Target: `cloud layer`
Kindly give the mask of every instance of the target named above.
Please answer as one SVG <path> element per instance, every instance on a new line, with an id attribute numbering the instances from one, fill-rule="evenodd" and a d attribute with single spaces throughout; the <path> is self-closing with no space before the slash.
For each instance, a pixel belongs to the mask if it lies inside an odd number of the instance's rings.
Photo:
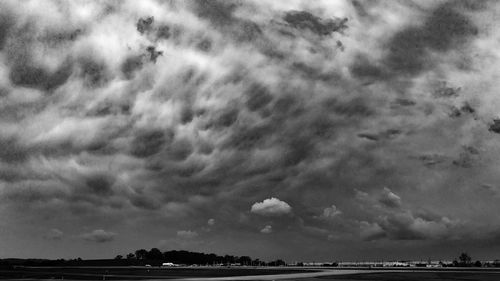
<path id="1" fill-rule="evenodd" d="M 332 251 L 345 258 L 376 256 L 382 246 L 394 255 L 446 255 L 461 245 L 476 245 L 478 254 L 488 257 L 500 249 L 483 246 L 497 235 L 500 225 L 492 214 L 498 213 L 498 190 L 491 183 L 498 182 L 499 148 L 497 77 L 498 4 L 492 1 L 271 1 L 134 1 L 2 1 L 0 8 L 0 216 L 2 230 L 0 239 L 10 239 L 0 250 L 10 256 L 33 256 L 56 243 L 74 243 L 52 252 L 54 256 L 82 255 L 101 257 L 119 248 L 148 247 L 143 241 L 174 247 L 260 257 L 330 258 Z M 107 243 L 100 250 L 71 239 L 56 239 L 63 236 Z M 28 240 L 35 245 L 29 253 L 19 250 Z"/>

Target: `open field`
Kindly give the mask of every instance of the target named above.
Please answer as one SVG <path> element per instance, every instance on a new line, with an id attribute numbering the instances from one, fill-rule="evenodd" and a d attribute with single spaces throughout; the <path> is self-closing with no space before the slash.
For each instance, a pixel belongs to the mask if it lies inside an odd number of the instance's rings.
<path id="1" fill-rule="evenodd" d="M 306 271 L 310 272 L 315 270 L 307 270 L 283 268 L 256 268 L 250 267 L 246 268 L 238 267 L 229 268 L 225 267 L 216 268 L 212 267 L 177 267 L 169 268 L 147 267 L 19 267 L 12 270 L 0 270 L 0 279 L 51 279 L 96 280 L 125 280 L 169 279 L 190 278 L 219 277 L 259 275 L 287 274 L 294 273 L 298 273 Z"/>
<path id="2" fill-rule="evenodd" d="M 369 273 L 345 275 L 331 276 L 302 279 L 304 281 L 325 281 L 329 280 L 334 281 L 455 281 L 459 280 L 464 281 L 496 281 L 500 280 L 500 272 L 486 272 L 482 271 L 470 272 L 443 271 L 439 272 L 430 272 L 419 271 L 415 272 L 392 272 Z"/>
<path id="3" fill-rule="evenodd" d="M 166 268 L 144 267 L 20 267 L 10 270 L 0 270 L 0 279 L 7 280 L 48 280 L 52 279 L 79 280 L 188 280 L 192 281 L 215 280 L 272 280 L 335 281 L 450 281 L 454 280 L 471 281 L 495 281 L 500 280 L 500 270 L 494 269 L 473 270 L 452 268 L 431 270 L 421 269 L 386 269 L 324 268 L 280 268 L 234 267 L 230 268 L 224 267 L 188 267 Z"/>

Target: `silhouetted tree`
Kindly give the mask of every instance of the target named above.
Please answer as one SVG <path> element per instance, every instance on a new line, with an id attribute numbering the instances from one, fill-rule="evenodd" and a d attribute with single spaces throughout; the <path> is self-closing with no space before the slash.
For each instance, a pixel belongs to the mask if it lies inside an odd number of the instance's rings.
<path id="1" fill-rule="evenodd" d="M 160 250 L 156 248 L 152 248 L 148 253 L 147 251 L 146 257 L 147 259 L 156 260 L 161 260 L 163 259 L 163 255 L 161 251 Z"/>
<path id="2" fill-rule="evenodd" d="M 268 263 L 269 266 L 285 266 L 286 264 L 283 260 L 279 259 L 275 261 L 273 261 Z"/>
<path id="3" fill-rule="evenodd" d="M 140 250 L 135 251 L 135 254 L 136 258 L 140 260 L 148 258 L 147 257 L 148 251 L 144 249 L 140 249 Z"/>
<path id="4" fill-rule="evenodd" d="M 474 264 L 475 267 L 482 267 L 482 265 L 481 261 L 477 260 Z"/>
<path id="5" fill-rule="evenodd" d="M 471 264 L 471 260 L 472 260 L 470 256 L 466 253 L 464 252 L 459 256 L 460 266 L 469 266 Z"/>
<path id="6" fill-rule="evenodd" d="M 136 258 L 136 256 L 132 253 L 130 253 L 126 255 L 126 259 L 131 260 Z"/>
<path id="7" fill-rule="evenodd" d="M 123 257 L 122 255 L 117 255 L 114 259 L 116 260 L 120 260 L 124 258 Z"/>
<path id="8" fill-rule="evenodd" d="M 238 262 L 242 265 L 250 265 L 252 260 L 249 256 L 241 256 L 238 260 Z"/>

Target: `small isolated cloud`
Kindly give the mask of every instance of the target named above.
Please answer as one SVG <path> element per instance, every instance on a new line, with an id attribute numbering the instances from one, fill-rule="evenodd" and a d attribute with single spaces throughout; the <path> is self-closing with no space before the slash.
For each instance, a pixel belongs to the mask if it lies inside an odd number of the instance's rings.
<path id="1" fill-rule="evenodd" d="M 266 199 L 262 202 L 257 202 L 253 204 L 251 208 L 251 212 L 257 214 L 265 216 L 278 216 L 285 215 L 291 213 L 291 208 L 289 204 L 276 198 L 272 197 L 273 198 Z"/>
<path id="2" fill-rule="evenodd" d="M 262 229 L 260 231 L 261 233 L 266 234 L 272 233 L 273 229 L 272 231 L 272 227 L 271 225 L 267 225 Z"/>
<path id="3" fill-rule="evenodd" d="M 379 202 L 386 206 L 390 208 L 397 208 L 401 207 L 401 198 L 390 190 L 389 188 L 385 187 L 382 193 L 382 195 L 380 199 L 379 198 Z"/>
<path id="4" fill-rule="evenodd" d="M 207 221 L 207 224 L 210 226 L 214 226 L 215 224 L 215 219 L 211 218 Z"/>
<path id="5" fill-rule="evenodd" d="M 64 235 L 64 234 L 61 230 L 54 228 L 50 230 L 44 235 L 45 240 L 46 239 L 51 240 L 61 240 Z"/>
<path id="6" fill-rule="evenodd" d="M 101 229 L 97 229 L 91 232 L 82 234 L 81 237 L 85 240 L 93 242 L 101 243 L 113 241 L 117 233 L 111 232 L 109 232 Z"/>
<path id="7" fill-rule="evenodd" d="M 332 207 L 328 207 L 324 209 L 322 214 L 321 217 L 322 218 L 326 219 L 330 219 L 335 217 L 341 214 L 342 214 L 342 210 L 341 212 L 335 205 L 330 206 Z"/>
<path id="8" fill-rule="evenodd" d="M 178 232 L 177 230 L 177 235 L 179 238 L 188 239 L 193 239 L 197 237 L 198 237 L 198 233 L 196 231 L 186 230 L 179 230 Z"/>

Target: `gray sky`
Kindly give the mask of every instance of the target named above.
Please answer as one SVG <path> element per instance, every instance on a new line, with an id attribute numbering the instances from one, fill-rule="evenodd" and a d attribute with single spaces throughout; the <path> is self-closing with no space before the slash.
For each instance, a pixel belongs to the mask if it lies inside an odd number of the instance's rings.
<path id="1" fill-rule="evenodd" d="M 180 249 L 292 260 L 433 259 L 456 257 L 462 250 L 479 259 L 497 258 L 500 247 L 500 184 L 500 139 L 498 79 L 500 30 L 498 26 L 499 5 L 494 1 L 254 1 L 2 1 L 0 5 L 0 234 L 0 257 L 106 258 L 143 248 Z"/>

